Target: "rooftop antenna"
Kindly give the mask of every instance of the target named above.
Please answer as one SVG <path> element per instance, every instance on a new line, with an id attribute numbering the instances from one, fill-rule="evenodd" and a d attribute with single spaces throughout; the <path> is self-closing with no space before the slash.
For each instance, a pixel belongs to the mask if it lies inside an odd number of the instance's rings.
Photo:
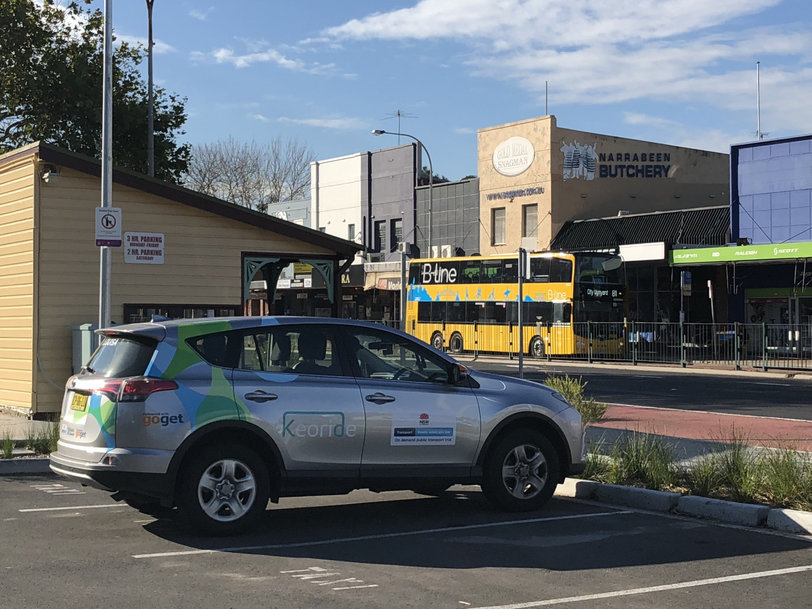
<path id="1" fill-rule="evenodd" d="M 419 116 L 405 112 L 399 109 L 398 109 L 393 113 L 387 114 L 384 118 L 388 119 L 397 118 L 398 124 L 397 133 L 400 134 L 401 132 L 401 118 L 417 118 Z M 398 144 L 400 144 L 400 135 L 398 135 Z"/>
<path id="2" fill-rule="evenodd" d="M 757 140 L 763 140 L 763 134 L 761 130 L 760 121 L 760 61 L 756 61 L 757 75 L 757 134 Z"/>

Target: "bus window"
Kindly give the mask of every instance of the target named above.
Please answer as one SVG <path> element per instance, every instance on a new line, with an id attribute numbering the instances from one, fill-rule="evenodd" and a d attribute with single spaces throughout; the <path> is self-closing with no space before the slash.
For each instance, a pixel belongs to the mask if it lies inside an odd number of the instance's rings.
<path id="1" fill-rule="evenodd" d="M 455 302 L 450 302 L 446 303 L 446 313 L 445 320 L 449 323 L 460 323 L 466 321 L 465 315 L 466 309 L 464 302 L 457 301 Z"/>
<path id="2" fill-rule="evenodd" d="M 497 283 L 502 281 L 502 260 L 482 260 L 482 283 Z"/>
<path id="3" fill-rule="evenodd" d="M 550 268 L 550 282 L 567 283 L 572 282 L 573 270 L 573 264 L 571 260 L 560 258 L 552 258 Z"/>
<path id="4" fill-rule="evenodd" d="M 525 308 L 523 311 L 526 321 L 529 323 L 540 323 L 544 324 L 554 322 L 553 313 L 553 304 L 549 302 L 530 302 L 525 304 Z"/>
<path id="5" fill-rule="evenodd" d="M 506 259 L 503 264 L 501 283 L 514 283 L 518 281 L 518 260 Z"/>
<path id="6" fill-rule="evenodd" d="M 531 258 L 530 268 L 531 274 L 530 282 L 546 283 L 550 281 L 550 258 L 544 257 L 537 258 Z"/>
<path id="7" fill-rule="evenodd" d="M 463 283 L 480 283 L 481 268 L 481 264 L 479 260 L 471 260 L 469 261 L 462 261 L 460 264 L 460 276 L 459 281 Z"/>

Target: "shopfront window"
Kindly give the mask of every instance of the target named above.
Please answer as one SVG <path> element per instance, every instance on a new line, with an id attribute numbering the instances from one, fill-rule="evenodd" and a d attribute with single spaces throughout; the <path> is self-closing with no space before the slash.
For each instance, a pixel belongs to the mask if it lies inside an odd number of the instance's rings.
<path id="1" fill-rule="evenodd" d="M 133 323 L 150 321 L 155 314 L 172 319 L 182 319 L 215 317 L 236 316 L 241 314 L 242 307 L 225 305 L 182 305 L 140 304 L 124 304 L 124 320 L 113 320 L 113 323 Z"/>

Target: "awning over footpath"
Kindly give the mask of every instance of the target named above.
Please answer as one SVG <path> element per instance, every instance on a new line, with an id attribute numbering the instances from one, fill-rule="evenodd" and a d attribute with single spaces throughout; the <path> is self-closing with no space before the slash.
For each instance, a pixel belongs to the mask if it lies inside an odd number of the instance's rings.
<path id="1" fill-rule="evenodd" d="M 401 266 L 399 261 L 395 262 L 388 262 L 368 263 L 364 264 L 365 277 L 364 282 L 364 290 L 377 289 L 382 290 L 397 291 L 401 289 Z"/>
<path id="2" fill-rule="evenodd" d="M 669 246 L 715 246 L 729 243 L 730 227 L 729 205 L 669 211 L 622 215 L 604 218 L 566 221 L 552 242 L 550 249 L 554 251 L 582 251 L 617 250 L 623 245 L 663 242 Z"/>

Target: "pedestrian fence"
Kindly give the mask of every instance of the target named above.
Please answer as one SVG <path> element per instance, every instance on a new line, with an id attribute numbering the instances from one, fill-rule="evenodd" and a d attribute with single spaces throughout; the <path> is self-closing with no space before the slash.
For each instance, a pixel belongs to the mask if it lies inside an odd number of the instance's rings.
<path id="1" fill-rule="evenodd" d="M 732 368 L 785 369 L 812 370 L 812 324 L 774 324 L 643 322 L 614 323 L 610 322 L 584 322 L 573 324 L 574 334 L 585 339 L 586 345 L 584 352 L 558 356 L 548 355 L 550 359 L 577 359 L 591 361 L 612 361 L 679 364 L 685 366 L 698 364 Z M 617 342 L 613 345 L 609 337 L 616 337 Z M 548 349 L 546 353 L 555 353 L 556 349 Z"/>
<path id="2" fill-rule="evenodd" d="M 545 345 L 541 358 L 549 360 L 606 361 L 678 364 L 682 366 L 699 365 L 737 369 L 771 369 L 812 370 L 812 323 L 798 324 L 691 323 L 669 322 L 580 322 L 572 324 L 572 333 L 551 331 L 553 325 L 536 324 L 524 326 L 523 337 L 525 344 L 531 343 L 534 336 L 544 337 Z M 506 332 L 503 347 L 499 352 L 517 356 L 518 328 L 514 325 Z M 465 349 L 466 353 L 477 355 L 486 353 Z"/>

